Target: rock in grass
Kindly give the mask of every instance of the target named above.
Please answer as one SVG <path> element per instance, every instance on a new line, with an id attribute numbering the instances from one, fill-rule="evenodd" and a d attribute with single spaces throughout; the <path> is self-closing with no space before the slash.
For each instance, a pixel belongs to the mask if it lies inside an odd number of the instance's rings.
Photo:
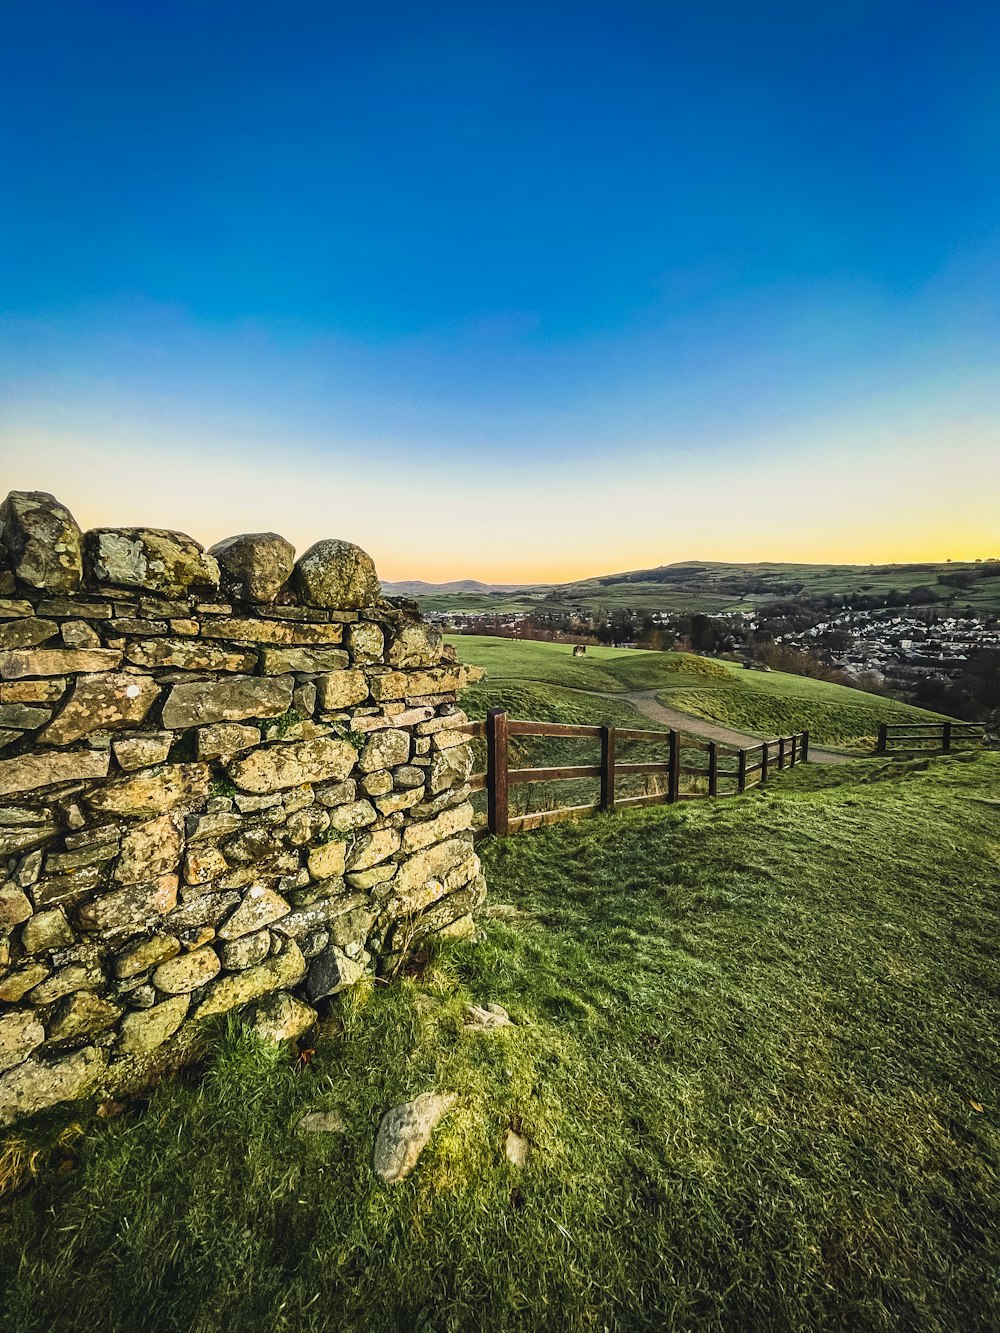
<path id="1" fill-rule="evenodd" d="M 527 1163 L 529 1152 L 529 1140 L 514 1130 L 509 1128 L 505 1141 L 505 1155 L 508 1162 L 514 1167 L 523 1168 Z"/>
<path id="2" fill-rule="evenodd" d="M 346 1124 L 340 1111 L 336 1109 L 330 1110 L 316 1110 L 305 1113 L 298 1122 L 297 1128 L 299 1132 L 316 1133 L 343 1133 L 346 1129 Z"/>
<path id="3" fill-rule="evenodd" d="M 249 1019 L 251 1028 L 265 1040 L 276 1044 L 301 1037 L 316 1021 L 317 1015 L 315 1010 L 287 992 L 279 992 L 264 997 L 254 1006 Z"/>
<path id="4" fill-rule="evenodd" d="M 502 1027 L 514 1025 L 507 1011 L 501 1006 L 492 1003 L 485 1006 L 466 1004 L 463 1020 L 463 1027 L 468 1031 L 474 1032 L 489 1031 Z"/>
<path id="5" fill-rule="evenodd" d="M 399 1183 L 410 1174 L 438 1124 L 457 1102 L 456 1094 L 427 1092 L 385 1113 L 380 1123 L 373 1152 L 373 1168 L 377 1176 L 387 1184 Z"/>

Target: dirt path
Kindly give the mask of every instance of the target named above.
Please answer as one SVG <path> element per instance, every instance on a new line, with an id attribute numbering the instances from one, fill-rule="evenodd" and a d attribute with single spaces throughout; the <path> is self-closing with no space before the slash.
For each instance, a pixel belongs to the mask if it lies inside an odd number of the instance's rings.
<path id="1" fill-rule="evenodd" d="M 594 697 L 627 702 L 647 717 L 667 727 L 739 747 L 757 745 L 763 738 L 729 728 L 664 705 L 658 698 L 656 689 L 641 691 L 614 693 L 587 690 L 561 684 L 558 688 Z M 855 756 L 809 745 L 809 757 L 812 762 L 834 764 L 846 763 Z"/>
<path id="2" fill-rule="evenodd" d="M 625 700 L 646 716 L 671 728 L 699 735 L 707 739 L 738 746 L 755 745 L 761 739 L 666 706 L 658 698 L 656 689 L 622 694 L 603 694 L 599 697 Z M 846 763 L 851 756 L 809 745 L 809 757 L 811 761 L 822 763 Z"/>

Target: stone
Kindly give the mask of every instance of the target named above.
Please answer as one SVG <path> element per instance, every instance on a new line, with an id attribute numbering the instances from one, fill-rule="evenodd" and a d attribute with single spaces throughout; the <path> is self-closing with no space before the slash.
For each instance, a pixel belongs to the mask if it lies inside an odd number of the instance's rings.
<path id="1" fill-rule="evenodd" d="M 0 649 L 31 648 L 43 643 L 56 635 L 59 631 L 59 626 L 55 621 L 28 616 L 0 624 Z"/>
<path id="2" fill-rule="evenodd" d="M 243 790 L 257 795 L 294 787 L 306 783 L 345 779 L 357 761 L 357 750 L 346 741 L 329 737 L 322 737 L 315 740 L 272 744 L 230 764 L 228 770 L 232 781 Z"/>
<path id="3" fill-rule="evenodd" d="M 189 885 L 206 884 L 224 874 L 229 867 L 224 855 L 219 849 L 213 846 L 202 848 L 195 846 L 186 851 L 184 865 L 184 882 Z"/>
<path id="4" fill-rule="evenodd" d="M 506 1159 L 513 1166 L 517 1168 L 524 1168 L 527 1164 L 529 1153 L 529 1140 L 512 1129 L 509 1129 L 506 1135 L 504 1149 Z"/>
<path id="5" fill-rule="evenodd" d="M 239 906 L 218 930 L 219 937 L 224 940 L 233 940 L 262 928 L 288 915 L 292 909 L 280 895 L 263 885 L 256 884 L 251 886 Z"/>
<path id="6" fill-rule="evenodd" d="M 288 939 L 282 952 L 259 965 L 221 978 L 211 983 L 193 1018 L 199 1020 L 224 1012 L 259 998 L 272 991 L 287 989 L 301 981 L 306 971 L 305 959 L 295 942 Z"/>
<path id="7" fill-rule="evenodd" d="M 125 657 L 130 663 L 147 668 L 173 668 L 195 671 L 230 672 L 252 673 L 257 663 L 257 652 L 214 646 L 195 639 L 146 639 L 130 643 L 125 649 Z"/>
<path id="8" fill-rule="evenodd" d="M 15 1003 L 45 979 L 49 974 L 49 969 L 41 963 L 29 963 L 0 979 L 0 1001 Z"/>
<path id="9" fill-rule="evenodd" d="M 289 645 L 302 644 L 339 644 L 344 636 L 341 624 L 319 623 L 291 623 L 284 621 L 230 616 L 223 620 L 203 622 L 201 629 L 202 637 L 212 639 L 224 639 L 242 643 Z"/>
<path id="10" fill-rule="evenodd" d="M 410 756 L 410 736 L 408 732 L 394 729 L 378 731 L 370 735 L 359 756 L 358 767 L 365 773 L 383 769 L 390 769 L 406 763 Z"/>
<path id="11" fill-rule="evenodd" d="M 470 848 L 467 841 L 457 838 L 435 844 L 413 855 L 401 865 L 393 885 L 396 898 L 393 905 L 395 915 L 402 915 L 420 909 L 442 895 L 443 889 L 443 878 L 448 871 L 466 861 L 470 855 Z"/>
<path id="12" fill-rule="evenodd" d="M 210 982 L 221 970 L 221 963 L 213 948 L 207 945 L 190 953 L 181 954 L 159 965 L 152 974 L 152 982 L 157 989 L 168 994 L 187 994 Z"/>
<path id="13" fill-rule="evenodd" d="M 347 869 L 351 871 L 359 871 L 367 869 L 385 860 L 400 849 L 400 835 L 398 830 L 390 828 L 376 830 L 358 835 L 354 841 L 347 859 Z"/>
<path id="14" fill-rule="evenodd" d="M 211 725 L 200 727 L 196 735 L 197 758 L 203 761 L 219 758 L 227 760 L 242 751 L 260 745 L 262 737 L 260 728 L 235 722 L 220 722 Z"/>
<path id="15" fill-rule="evenodd" d="M 7 857 L 39 845 L 44 842 L 54 834 L 57 827 L 53 824 L 22 828 L 0 828 L 0 857 Z"/>
<path id="16" fill-rule="evenodd" d="M 69 744 L 99 729 L 116 729 L 140 724 L 160 694 L 160 687 L 151 676 L 113 672 L 82 675 L 78 677 L 72 693 L 60 712 L 40 736 L 41 743 L 57 745 Z"/>
<path id="17" fill-rule="evenodd" d="M 334 647 L 307 647 L 267 648 L 261 649 L 261 666 L 265 675 L 277 675 L 285 672 L 318 673 L 340 671 L 349 665 L 349 656 L 344 650 Z"/>
<path id="18" fill-rule="evenodd" d="M 365 968 L 359 963 L 352 959 L 338 946 L 331 944 L 313 959 L 310 965 L 305 987 L 308 998 L 314 1002 L 340 992 L 354 984 L 365 975 Z"/>
<path id="19" fill-rule="evenodd" d="M 181 1025 L 190 1005 L 190 998 L 186 993 L 163 1001 L 142 1011 L 128 1014 L 122 1021 L 120 1028 L 119 1048 L 122 1053 L 138 1055 L 148 1054 L 159 1047 L 173 1035 Z"/>
<path id="20" fill-rule="evenodd" d="M 32 913 L 32 908 L 28 899 L 21 889 L 11 882 L 0 884 L 0 932 L 8 931 L 28 919 Z"/>
<path id="21" fill-rule="evenodd" d="M 393 774 L 386 770 L 376 770 L 375 772 L 365 775 L 361 781 L 362 790 L 370 797 L 386 796 L 393 788 Z"/>
<path id="22" fill-rule="evenodd" d="M 308 1111 L 299 1119 L 297 1126 L 297 1131 L 307 1133 L 342 1133 L 346 1131 L 347 1125 L 341 1112 L 337 1109 Z"/>
<path id="23" fill-rule="evenodd" d="M 85 800 L 91 810 L 132 817 L 150 816 L 174 809 L 194 806 L 208 797 L 210 770 L 207 765 L 192 763 L 168 765 L 143 771 L 108 783 L 105 787 L 87 793 Z"/>
<path id="24" fill-rule="evenodd" d="M 343 833 L 375 823 L 378 815 L 369 801 L 359 800 L 332 809 L 330 815 L 331 826 L 336 830 Z"/>
<path id="25" fill-rule="evenodd" d="M 90 530 L 84 537 L 85 561 L 89 577 L 98 583 L 155 591 L 169 598 L 215 591 L 219 586 L 220 572 L 215 558 L 205 552 L 202 546 L 183 533 L 142 527 L 114 529 L 108 528 Z"/>
<path id="26" fill-rule="evenodd" d="M 25 1010 L 0 1015 L 0 1074 L 27 1059 L 45 1040 L 45 1030 L 33 1011 Z"/>
<path id="27" fill-rule="evenodd" d="M 209 549 L 209 554 L 215 558 L 220 568 L 224 591 L 238 600 L 265 603 L 272 602 L 291 575 L 294 565 L 294 547 L 284 537 L 272 532 L 235 535 L 222 540 Z"/>
<path id="28" fill-rule="evenodd" d="M 112 750 L 119 765 L 123 770 L 131 771 L 160 764 L 167 759 L 174 737 L 170 732 L 158 732 L 153 734 L 113 741 Z"/>
<path id="29" fill-rule="evenodd" d="M 347 610 L 373 605 L 381 598 L 381 589 L 374 563 L 368 554 L 352 543 L 336 539 L 325 539 L 314 544 L 300 558 L 294 569 L 293 582 L 303 601 L 315 606 Z"/>
<path id="30" fill-rule="evenodd" d="M 327 786 L 317 787 L 316 792 L 316 797 L 324 807 L 330 808 L 343 804 L 353 802 L 356 796 L 357 786 L 352 779 Z"/>
<path id="31" fill-rule="evenodd" d="M 466 803 L 447 810 L 433 819 L 411 824 L 404 829 L 403 838 L 403 852 L 413 852 L 450 837 L 457 833 L 472 827 L 473 813 L 472 806 Z"/>
<path id="32" fill-rule="evenodd" d="M 131 884 L 150 879 L 169 871 L 175 871 L 179 862 L 183 843 L 180 820 L 176 815 L 165 814 L 129 829 L 122 841 L 120 857 L 114 872 L 114 879 L 121 884 Z"/>
<path id="33" fill-rule="evenodd" d="M 433 796 L 449 788 L 464 784 L 472 773 L 473 757 L 471 744 L 464 744 L 436 753 L 432 759 L 427 780 L 428 789 Z"/>
<path id="34" fill-rule="evenodd" d="M 318 1016 L 315 1010 L 287 992 L 278 992 L 265 997 L 254 1005 L 248 1016 L 249 1027 L 263 1040 L 275 1044 L 299 1038 L 315 1024 Z"/>
<path id="35" fill-rule="evenodd" d="M 4 1125 L 45 1109 L 60 1102 L 81 1097 L 96 1086 L 106 1064 L 106 1054 L 93 1046 L 84 1048 L 56 1061 L 49 1061 L 32 1057 L 0 1077 L 0 1125 Z"/>
<path id="36" fill-rule="evenodd" d="M 414 1168 L 436 1127 L 457 1103 L 456 1094 L 426 1092 L 413 1099 L 385 1113 L 379 1125 L 373 1152 L 373 1169 L 382 1181 L 388 1184 L 398 1183 L 407 1177 Z"/>
<path id="37" fill-rule="evenodd" d="M 376 800 L 376 805 L 381 815 L 390 815 L 410 809 L 420 803 L 424 793 L 422 788 L 407 791 L 395 792 L 380 798 Z"/>
<path id="38" fill-rule="evenodd" d="M 78 649 L 101 648 L 101 639 L 98 633 L 83 620 L 66 621 L 62 626 L 61 631 L 62 642 L 67 648 Z"/>
<path id="39" fill-rule="evenodd" d="M 443 637 L 439 629 L 422 621 L 403 622 L 394 635 L 385 657 L 386 664 L 394 667 L 403 668 L 433 666 L 441 660 Z M 415 694 L 424 691 L 408 691 Z"/>
<path id="40" fill-rule="evenodd" d="M 384 644 L 384 635 L 381 627 L 373 622 L 361 621 L 349 627 L 347 634 L 347 643 L 352 661 L 359 665 L 378 664 L 383 660 Z"/>
<path id="41" fill-rule="evenodd" d="M 0 703 L 50 703 L 58 701 L 66 690 L 66 679 L 50 679 L 28 680 L 0 683 Z"/>
<path id="42" fill-rule="evenodd" d="M 307 862 L 310 877 L 315 880 L 322 880 L 344 874 L 346 859 L 346 842 L 342 840 L 331 840 L 309 849 Z"/>
<path id="43" fill-rule="evenodd" d="M 38 912 L 27 921 L 22 930 L 22 945 L 26 953 L 33 954 L 58 948 L 74 942 L 74 936 L 64 912 L 60 907 L 49 910 Z"/>
<path id="44" fill-rule="evenodd" d="M 180 729 L 210 723 L 238 721 L 251 717 L 278 717 L 290 708 L 294 682 L 292 676 L 274 677 L 233 676 L 216 682 L 202 681 L 174 685 L 163 707 L 162 723 L 165 728 Z"/>
<path id="45" fill-rule="evenodd" d="M 66 996 L 83 989 L 95 989 L 103 983 L 104 978 L 98 967 L 78 963 L 74 963 L 58 969 L 34 987 L 29 997 L 32 1004 L 41 1006 L 51 1004 Z"/>
<path id="46" fill-rule="evenodd" d="M 69 511 L 49 493 L 11 491 L 0 508 L 0 535 L 17 578 L 35 588 L 57 593 L 75 592 L 80 586 L 83 572 L 81 531 Z"/>
<path id="47" fill-rule="evenodd" d="M 113 965 L 114 975 L 121 980 L 140 975 L 151 968 L 176 956 L 180 951 L 180 944 L 174 936 L 159 932 L 138 940 L 121 949 L 114 957 Z"/>
<path id="48" fill-rule="evenodd" d="M 224 968 L 230 971 L 239 971 L 256 965 L 264 961 L 269 955 L 272 941 L 270 933 L 266 928 L 232 940 L 222 942 L 219 947 L 219 954 Z"/>
<path id="49" fill-rule="evenodd" d="M 62 853 L 49 854 L 45 859 L 45 871 L 47 876 L 55 875 L 60 876 L 69 872 L 92 866 L 102 865 L 118 856 L 120 848 L 120 840 L 116 834 L 110 832 L 104 841 L 89 840 L 79 848 Z M 55 887 L 48 879 L 46 883 L 45 896 L 51 900 L 49 886 Z"/>
<path id="50" fill-rule="evenodd" d="M 467 1003 L 464 1008 L 463 1027 L 468 1032 L 480 1032 L 491 1031 L 501 1027 L 514 1026 L 508 1013 L 502 1006 L 492 1003 L 483 1006 Z"/>
<path id="51" fill-rule="evenodd" d="M 50 1041 L 66 1041 L 95 1035 L 113 1025 L 121 1015 L 121 1008 L 89 991 L 82 991 L 65 998 L 61 1003 L 49 1026 L 48 1037 Z"/>
<path id="52" fill-rule="evenodd" d="M 393 774 L 393 785 L 398 788 L 407 789 L 414 789 L 422 787 L 426 780 L 425 770 L 415 765 L 403 765 L 395 770 Z"/>
<path id="53" fill-rule="evenodd" d="M 15 728 L 21 730 L 36 730 L 49 720 L 51 716 L 51 709 L 23 704 L 0 704 L 0 728 Z"/>
<path id="54" fill-rule="evenodd" d="M 373 675 L 371 679 L 371 697 L 377 702 L 455 692 L 466 684 L 465 667 L 441 667 L 407 672 L 393 671 Z"/>
<path id="55" fill-rule="evenodd" d="M 177 932 L 209 926 L 214 927 L 230 913 L 240 900 L 239 892 L 229 890 L 221 891 L 214 885 L 211 890 L 194 897 L 188 897 L 180 907 L 175 908 L 162 923 L 169 929 Z"/>
<path id="56" fill-rule="evenodd" d="M 80 650 L 63 648 L 38 648 L 0 651 L 0 675 L 9 680 L 27 677 L 42 677 L 63 676 L 68 674 L 112 671 L 120 665 L 123 655 L 119 650 L 103 649 Z"/>
<path id="57" fill-rule="evenodd" d="M 88 932 L 110 934 L 141 929 L 150 926 L 155 918 L 164 916 L 176 907 L 178 883 L 177 875 L 165 874 L 145 883 L 137 883 L 108 894 L 97 897 L 77 908 L 75 918 L 79 927 Z"/>
<path id="58" fill-rule="evenodd" d="M 368 678 L 363 672 L 356 670 L 343 670 L 321 676 L 316 682 L 320 709 L 328 712 L 341 710 L 363 702 L 368 698 L 370 690 Z"/>

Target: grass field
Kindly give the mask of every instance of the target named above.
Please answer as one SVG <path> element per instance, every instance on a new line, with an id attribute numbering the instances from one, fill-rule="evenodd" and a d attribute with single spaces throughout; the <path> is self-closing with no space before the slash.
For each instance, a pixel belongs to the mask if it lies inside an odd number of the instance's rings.
<path id="1" fill-rule="evenodd" d="M 585 658 L 573 658 L 568 645 L 472 636 L 453 637 L 459 659 L 486 667 L 494 704 L 517 715 L 514 705 L 505 702 L 504 693 L 514 683 L 528 681 L 611 694 L 654 689 L 666 705 L 754 736 L 771 737 L 809 729 L 813 743 L 866 753 L 873 749 L 880 722 L 935 721 L 939 716 L 889 699 L 821 681 L 785 673 L 748 671 L 735 664 L 692 655 L 590 647 Z M 648 720 L 617 725 L 648 726 Z M 615 722 L 610 715 L 597 720 Z"/>
<path id="2" fill-rule="evenodd" d="M 148 1102 L 103 1119 L 78 1106 L 8 1135 L 0 1164 L 11 1187 L 32 1153 L 34 1173 L 0 1205 L 0 1327 L 7 1333 L 252 1330 L 377 1332 L 734 1330 L 995 1331 L 1000 1206 L 1000 985 L 995 943 L 1000 922 L 1000 755 L 797 769 L 742 801 L 690 803 L 556 827 L 483 848 L 491 892 L 479 940 L 454 943 L 394 986 L 350 992 L 335 1004 L 307 1065 L 234 1032 L 216 1041 L 199 1076 L 163 1084 Z M 459 1094 L 409 1180 L 391 1189 L 377 1184 L 370 1166 L 374 1131 L 385 1109 L 431 1087 Z M 506 1005 L 517 1026 L 477 1037 L 461 1032 L 466 1000 Z M 344 1133 L 308 1135 L 294 1129 L 304 1109 L 340 1108 Z M 508 1164 L 503 1143 L 511 1128 L 529 1141 L 526 1166 Z"/>

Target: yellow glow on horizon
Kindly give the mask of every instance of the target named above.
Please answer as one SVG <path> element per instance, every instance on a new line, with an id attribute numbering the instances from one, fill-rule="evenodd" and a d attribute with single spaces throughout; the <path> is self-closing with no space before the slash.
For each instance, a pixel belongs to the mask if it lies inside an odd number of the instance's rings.
<path id="1" fill-rule="evenodd" d="M 235 440 L 191 440 L 151 429 L 137 443 L 132 429 L 113 429 L 101 436 L 25 422 L 0 429 L 6 489 L 42 489 L 58 495 L 84 527 L 141 524 L 185 530 L 207 546 L 234 531 L 279 530 L 301 551 L 322 536 L 341 536 L 371 551 L 383 579 L 438 582 L 471 577 L 487 583 L 553 583 L 689 560 L 741 563 L 886 564 L 1000 557 L 1000 432 L 994 422 L 960 420 L 894 432 L 842 428 L 845 447 L 832 424 L 806 449 L 784 442 L 740 441 L 713 457 L 694 451 L 682 463 L 627 449 L 560 467 L 528 457 L 517 475 L 491 469 L 488 458 L 472 461 L 462 474 L 416 461 L 411 475 L 373 449 L 354 448 L 324 459 L 278 448 L 262 463 L 243 453 Z"/>

